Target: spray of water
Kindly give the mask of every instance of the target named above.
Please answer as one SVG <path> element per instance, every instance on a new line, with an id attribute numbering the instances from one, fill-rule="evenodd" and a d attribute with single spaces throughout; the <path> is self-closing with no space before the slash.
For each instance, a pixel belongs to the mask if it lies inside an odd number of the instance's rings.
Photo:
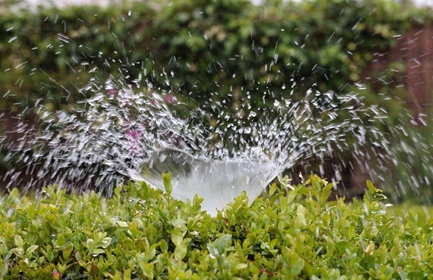
<path id="1" fill-rule="evenodd" d="M 92 189 L 110 195 L 116 185 L 128 180 L 144 181 L 157 188 L 164 190 L 161 173 L 172 172 L 173 197 L 184 200 L 198 195 L 204 198 L 202 208 L 212 213 L 223 208 L 244 190 L 252 200 L 278 175 L 301 162 L 305 162 L 310 158 L 325 159 L 349 149 L 362 156 L 362 145 L 375 143 L 385 150 L 386 141 L 378 142 L 382 137 L 381 132 L 372 125 L 373 121 L 382 117 L 376 109 L 364 105 L 361 98 L 355 94 L 339 95 L 329 92 L 323 93 L 313 90 L 307 91 L 304 99 L 296 102 L 290 99 L 276 100 L 272 106 L 255 110 L 242 109 L 242 114 L 231 115 L 217 105 L 210 110 L 199 109 L 186 112 L 184 105 L 171 95 L 158 93 L 149 86 L 142 88 L 110 80 L 103 84 L 92 82 L 83 90 L 93 96 L 77 105 L 72 112 L 59 111 L 54 114 L 47 112 L 42 106 L 38 108 L 42 123 L 31 139 L 26 141 L 27 150 L 32 150 L 32 157 L 20 150 L 10 155 L 14 160 L 23 161 L 30 167 L 24 172 L 33 173 L 35 180 L 27 182 L 26 189 L 33 189 L 36 181 L 40 185 L 57 184 L 61 187 L 81 191 Z"/>

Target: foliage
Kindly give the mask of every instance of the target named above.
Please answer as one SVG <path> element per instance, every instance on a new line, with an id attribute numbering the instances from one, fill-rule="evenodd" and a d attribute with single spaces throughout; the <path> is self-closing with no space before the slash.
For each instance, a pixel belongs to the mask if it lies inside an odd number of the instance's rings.
<path id="1" fill-rule="evenodd" d="M 3 73 L 0 78 L 1 92 L 4 97 L 0 103 L 1 107 L 11 109 L 20 112 L 24 109 L 31 110 L 35 104 L 43 105 L 51 110 L 62 108 L 83 98 L 86 92 L 81 90 L 93 79 L 106 80 L 110 75 L 117 76 L 120 69 L 126 77 L 130 67 L 136 74 L 140 69 L 140 62 L 137 57 L 143 55 L 135 49 L 145 47 L 139 44 L 135 46 L 135 40 L 141 40 L 145 34 L 152 11 L 147 5 L 141 3 L 133 7 L 128 6 L 105 8 L 94 6 L 78 7 L 74 6 L 61 10 L 54 8 L 40 8 L 36 14 L 30 11 L 13 14 L 7 14 L 0 18 L 0 54 L 3 58 L 0 65 Z"/>
<path id="2" fill-rule="evenodd" d="M 431 220 L 420 220 L 413 215 L 397 218 L 386 213 L 383 194 L 368 181 L 368 189 L 363 200 L 345 204 L 342 199 L 331 202 L 327 201 L 334 185 L 326 182 L 316 176 L 310 176 L 302 185 L 290 186 L 287 180 L 282 180 L 280 189 L 275 185 L 249 206 L 248 198 L 244 193 L 213 218 L 200 209 L 201 198 L 196 196 L 192 201 L 180 202 L 163 193 L 144 184 L 119 186 L 111 199 L 92 192 L 83 195 L 69 194 L 54 187 L 46 188 L 40 198 L 31 198 L 19 195 L 16 189 L 3 197 L 0 209 L 0 277 L 7 279 L 84 279 L 140 279 L 147 278 L 170 279 L 399 279 L 428 279 L 432 276 Z M 163 179 L 170 190 L 170 176 L 166 175 Z"/>
<path id="3" fill-rule="evenodd" d="M 16 14 L 8 13 L 0 18 L 0 54 L 2 58 L 0 69 L 4 72 L 0 78 L 1 91 L 4 98 L 0 103 L 0 107 L 17 109 L 32 108 L 35 103 L 41 103 L 50 109 L 65 107 L 84 97 L 81 89 L 93 79 L 104 80 L 111 75 L 125 77 L 130 82 L 150 84 L 157 89 L 176 92 L 181 97 L 195 100 L 194 105 L 209 107 L 222 106 L 224 110 L 238 111 L 249 106 L 256 107 L 273 105 L 273 99 L 288 98 L 298 98 L 304 95 L 307 89 L 314 87 L 323 92 L 329 90 L 339 92 L 351 90 L 350 84 L 359 79 L 363 67 L 371 60 L 373 52 L 386 49 L 395 42 L 394 35 L 399 34 L 414 24 L 428 24 L 430 16 L 421 10 L 407 9 L 405 13 L 397 12 L 399 6 L 391 1 L 303 1 L 296 3 L 281 1 L 265 1 L 263 5 L 256 6 L 245 0 L 195 1 L 183 0 L 174 2 L 124 2 L 122 6 L 104 8 L 95 6 L 71 7 L 60 10 L 56 8 L 40 8 L 37 12 L 25 11 Z"/>
<path id="4" fill-rule="evenodd" d="M 396 13 L 398 5 L 389 1 L 302 1 L 298 3 L 278 1 L 267 1 L 261 6 L 254 6 L 248 1 L 231 0 L 214 2 L 183 0 L 175 3 L 163 11 L 156 17 L 153 31 L 159 42 L 156 69 L 163 68 L 169 74 L 162 76 L 170 82 L 170 87 L 178 90 L 180 94 L 190 97 L 202 106 L 208 106 L 215 110 L 222 106 L 224 110 L 238 114 L 247 107 L 273 106 L 273 101 L 286 98 L 297 99 L 305 96 L 307 89 L 314 88 L 322 92 L 333 91 L 338 93 L 352 91 L 353 82 L 358 81 L 362 70 L 372 58 L 373 52 L 388 49 L 395 41 L 394 35 L 401 33 L 411 25 L 408 14 Z"/>

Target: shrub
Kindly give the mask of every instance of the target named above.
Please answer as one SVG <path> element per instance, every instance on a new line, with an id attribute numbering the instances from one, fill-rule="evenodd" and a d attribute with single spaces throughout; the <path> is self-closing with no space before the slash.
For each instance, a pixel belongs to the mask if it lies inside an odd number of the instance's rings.
<path id="1" fill-rule="evenodd" d="M 68 104 L 75 104 L 78 100 L 82 100 L 86 92 L 81 90 L 93 79 L 104 81 L 111 75 L 117 77 L 120 69 L 123 76 L 127 76 L 130 70 L 136 78 L 141 69 L 140 62 L 144 60 L 145 46 L 142 42 L 152 18 L 153 10 L 143 3 L 118 7 L 104 8 L 97 6 L 73 6 L 60 10 L 56 8 L 41 8 L 37 12 L 29 11 L 6 14 L 0 17 L 0 54 L 3 58 L 0 65 L 3 73 L 0 78 L 0 89 L 4 97 L 0 103 L 1 108 L 8 108 L 20 112 L 25 109 L 30 113 L 36 103 L 51 110 L 66 108 Z M 135 45 L 141 46 L 138 51 Z"/>
<path id="2" fill-rule="evenodd" d="M 289 185 L 287 180 L 282 180 L 280 189 L 275 184 L 261 197 L 249 204 L 249 199 L 244 193 L 213 218 L 200 209 L 201 198 L 196 196 L 192 201 L 180 202 L 163 193 L 144 184 L 120 186 L 116 189 L 113 197 L 107 198 L 93 192 L 81 195 L 69 194 L 54 187 L 46 188 L 39 198 L 22 197 L 16 189 L 3 197 L 0 209 L 0 277 L 7 279 L 80 279 L 85 278 L 130 279 L 156 278 L 161 279 L 228 279 L 232 278 L 265 279 L 366 279 L 426 279 L 432 276 L 431 220 L 419 220 L 414 215 L 398 218 L 387 214 L 383 194 L 370 183 L 363 200 L 345 204 L 341 198 L 331 202 L 327 201 L 334 185 L 330 184 L 316 176 L 312 176 L 296 187 Z"/>
<path id="3" fill-rule="evenodd" d="M 400 7 L 391 1 L 308 1 L 299 3 L 272 1 L 256 6 L 244 0 L 204 1 L 181 0 L 171 4 L 151 2 L 126 2 L 121 6 L 105 8 L 94 6 L 42 9 L 36 12 L 4 13 L 0 19 L 0 54 L 2 59 L 0 67 L 4 72 L 0 78 L 1 90 L 5 97 L 0 104 L 4 108 L 22 109 L 32 107 L 37 100 L 51 109 L 68 106 L 81 98 L 82 88 L 92 79 L 104 80 L 111 75 L 126 77 L 127 81 L 153 85 L 161 90 L 177 92 L 179 96 L 196 101 L 194 105 L 214 108 L 225 100 L 224 110 L 237 111 L 249 105 L 253 107 L 272 106 L 273 99 L 288 98 L 298 98 L 304 95 L 307 89 L 316 88 L 323 92 L 330 90 L 337 92 L 351 91 L 352 82 L 358 81 L 362 70 L 372 58 L 372 52 L 385 50 L 395 43 L 394 37 L 415 24 L 429 24 L 429 15 L 421 10 L 407 9 L 404 13 L 396 12 Z"/>

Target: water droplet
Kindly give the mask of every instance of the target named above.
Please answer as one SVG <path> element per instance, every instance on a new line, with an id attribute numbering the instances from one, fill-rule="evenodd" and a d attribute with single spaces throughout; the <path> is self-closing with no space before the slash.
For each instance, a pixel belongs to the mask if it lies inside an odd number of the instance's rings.
<path id="1" fill-rule="evenodd" d="M 15 36 L 13 37 L 7 41 L 9 42 L 7 43 L 10 43 L 17 39 L 19 37 Z"/>

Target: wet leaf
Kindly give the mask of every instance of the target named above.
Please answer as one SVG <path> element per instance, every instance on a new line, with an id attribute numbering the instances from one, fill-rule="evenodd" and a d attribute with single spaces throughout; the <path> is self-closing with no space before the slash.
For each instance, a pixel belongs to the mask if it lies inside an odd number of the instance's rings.
<path id="1" fill-rule="evenodd" d="M 93 252 L 95 248 L 95 244 L 96 245 L 94 240 L 92 239 L 87 239 L 86 244 L 86 246 L 89 252 Z"/>
<path id="2" fill-rule="evenodd" d="M 39 246 L 37 245 L 32 245 L 28 247 L 26 251 L 26 256 L 29 257 L 33 254 L 34 251 L 38 249 Z"/>
<path id="3" fill-rule="evenodd" d="M 301 226 L 306 226 L 307 224 L 305 215 L 306 213 L 306 209 L 302 205 L 298 205 L 297 210 L 297 217 L 299 222 Z"/>
<path id="4" fill-rule="evenodd" d="M 166 191 L 169 196 L 171 196 L 172 190 L 172 182 L 171 184 L 172 177 L 171 173 L 164 173 L 166 174 L 162 174 L 163 179 L 163 183 Z"/>
<path id="5" fill-rule="evenodd" d="M 174 251 L 174 258 L 177 260 L 181 260 L 186 256 L 187 252 L 187 246 L 184 244 L 182 243 L 177 246 L 176 247 Z"/>
<path id="6" fill-rule="evenodd" d="M 183 241 L 184 235 L 185 237 L 185 232 L 183 232 L 179 229 L 174 229 L 171 234 L 171 238 L 173 243 L 175 246 L 179 246 Z"/>
<path id="7" fill-rule="evenodd" d="M 23 248 L 24 246 L 24 241 L 21 236 L 17 235 L 16 235 L 14 240 L 15 242 L 15 246 L 16 244 L 17 248 Z"/>

